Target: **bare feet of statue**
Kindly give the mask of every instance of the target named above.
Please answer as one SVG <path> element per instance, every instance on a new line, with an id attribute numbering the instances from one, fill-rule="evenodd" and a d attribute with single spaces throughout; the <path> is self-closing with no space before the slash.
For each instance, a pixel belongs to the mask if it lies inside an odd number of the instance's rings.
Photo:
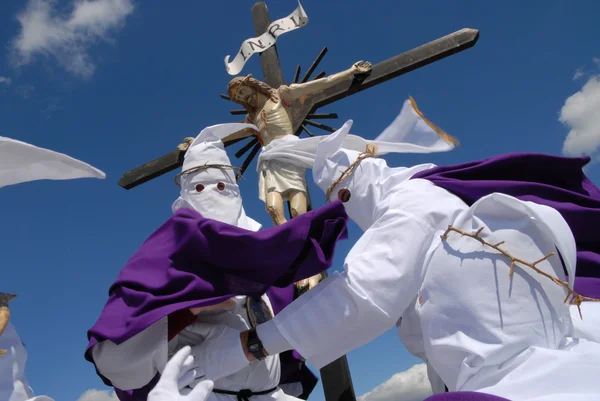
<path id="1" fill-rule="evenodd" d="M 371 69 L 371 63 L 369 62 L 365 62 L 361 60 L 361 61 L 356 62 L 352 67 L 354 75 L 364 74 L 369 72 Z"/>
<path id="2" fill-rule="evenodd" d="M 3 293 L 0 293 L 0 337 L 5 329 L 7 325 L 10 318 L 10 311 L 8 305 L 9 301 L 16 297 L 16 295 Z M 0 350 L 0 356 L 6 354 L 8 350 Z"/>

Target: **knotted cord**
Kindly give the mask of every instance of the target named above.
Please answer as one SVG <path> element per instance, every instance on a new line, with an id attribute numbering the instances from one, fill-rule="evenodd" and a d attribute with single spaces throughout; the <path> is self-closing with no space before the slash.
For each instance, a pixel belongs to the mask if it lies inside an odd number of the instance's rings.
<path id="1" fill-rule="evenodd" d="M 181 177 L 188 174 L 207 169 L 212 168 L 224 169 L 227 168 L 239 171 L 240 168 L 229 165 L 217 164 L 208 164 L 208 161 L 206 164 L 194 167 L 187 170 L 181 172 L 174 176 L 174 181 L 176 186 L 181 188 Z"/>
<path id="2" fill-rule="evenodd" d="M 376 145 L 366 144 L 366 150 L 362 153 L 360 153 L 356 160 L 340 175 L 340 177 L 331 184 L 326 193 L 326 201 L 329 202 L 331 193 L 332 193 L 336 186 L 350 176 L 358 166 L 362 160 L 372 157 L 377 157 L 376 149 Z"/>

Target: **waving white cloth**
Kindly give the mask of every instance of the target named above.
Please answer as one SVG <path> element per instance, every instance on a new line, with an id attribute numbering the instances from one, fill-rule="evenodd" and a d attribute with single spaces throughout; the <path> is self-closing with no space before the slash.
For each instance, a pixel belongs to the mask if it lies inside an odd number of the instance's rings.
<path id="1" fill-rule="evenodd" d="M 106 177 L 105 173 L 90 165 L 67 155 L 9 138 L 0 137 L 0 187 L 31 181 L 47 179 L 48 180 L 62 180 L 82 178 L 95 178 L 102 179 Z"/>
<path id="2" fill-rule="evenodd" d="M 455 148 L 457 141 L 425 118 L 418 108 L 412 97 L 405 101 L 400 113 L 392 123 L 374 140 L 368 140 L 356 135 L 349 134 L 345 137 L 342 148 L 363 153 L 368 145 L 374 146 L 378 155 L 389 153 L 429 153 L 450 151 Z M 329 137 L 329 135 L 306 138 L 301 139 L 292 135 L 288 135 L 282 138 L 274 140 L 262 149 L 257 165 L 258 171 L 266 166 L 263 161 L 276 160 L 290 163 L 303 168 L 313 168 L 318 147 L 320 142 Z"/>

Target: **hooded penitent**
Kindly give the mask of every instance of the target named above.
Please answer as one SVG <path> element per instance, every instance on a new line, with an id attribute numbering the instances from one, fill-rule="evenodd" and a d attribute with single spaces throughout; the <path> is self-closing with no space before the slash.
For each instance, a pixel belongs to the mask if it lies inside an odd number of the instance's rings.
<path id="1" fill-rule="evenodd" d="M 332 198 L 345 196 L 345 206 L 348 214 L 364 231 L 388 209 L 386 199 L 402 181 L 413 179 L 425 179 L 457 196 L 470 206 L 483 197 L 492 193 L 502 193 L 519 199 L 551 207 L 559 212 L 567 222 L 577 244 L 577 266 L 573 289 L 580 295 L 600 300 L 600 249 L 597 245 L 595 228 L 600 222 L 600 191 L 584 174 L 582 168 L 589 162 L 589 158 L 569 158 L 529 153 L 515 153 L 502 155 L 478 161 L 449 166 L 438 167 L 432 164 L 426 164 L 409 167 L 388 167 L 384 160 L 370 157 L 364 152 L 348 149 L 346 145 L 349 127 L 345 126 L 319 144 L 313 171 L 314 181 Z M 586 319 L 574 319 L 575 333 L 578 337 L 596 341 L 600 336 L 597 323 L 600 319 L 600 302 L 585 302 L 582 308 Z M 348 169 L 349 173 L 344 180 L 337 182 Z M 358 162 L 359 156 L 367 158 Z M 572 315 L 578 309 L 573 306 Z"/>
<path id="2" fill-rule="evenodd" d="M 293 283 L 321 272 L 331 266 L 337 241 L 346 238 L 347 215 L 341 202 L 335 202 L 297 217 L 283 225 L 258 231 L 258 224 L 246 217 L 230 163 L 220 139 L 250 125 L 238 124 L 223 124 L 204 129 L 189 147 L 180 177 L 180 196 L 173 205 L 174 214 L 149 237 L 127 263 L 109 290 L 109 298 L 97 322 L 88 332 L 89 344 L 85 354 L 86 359 L 93 363 L 91 348 L 99 342 L 109 340 L 119 345 L 168 315 L 169 340 L 196 320 L 188 309 L 217 304 L 237 295 L 257 296 L 267 293 L 276 314 L 293 300 Z M 302 380 L 309 386 L 314 387 L 315 378 L 297 358 L 282 359 L 282 382 Z M 144 399 L 153 382 L 141 389 L 118 393 L 121 400 Z M 107 386 L 111 384 L 109 380 L 102 377 Z"/>
<path id="3" fill-rule="evenodd" d="M 483 160 L 456 165 L 438 167 L 431 164 L 394 168 L 388 167 L 384 160 L 369 157 L 366 153 L 346 149 L 345 141 L 349 127 L 344 127 L 319 144 L 313 171 L 313 179 L 332 198 L 344 196 L 347 213 L 364 231 L 387 210 L 387 199 L 402 181 L 413 179 L 425 179 L 457 196 L 470 206 L 483 197 L 495 193 L 510 195 L 520 200 L 551 207 L 559 212 L 566 221 L 575 238 L 577 246 L 577 262 L 576 277 L 568 277 L 574 291 L 583 296 L 594 299 L 600 299 L 600 251 L 594 229 L 600 221 L 600 191 L 584 174 L 582 169 L 590 158 L 567 158 L 541 154 L 523 153 L 506 154 Z M 600 337 L 598 322 L 600 318 L 600 302 L 584 302 L 580 310 L 574 305 L 571 309 L 576 337 L 597 341 Z M 345 179 L 337 182 L 346 171 L 350 172 Z M 577 316 L 582 310 L 585 318 Z M 359 156 L 367 158 L 357 162 Z"/>
<path id="4" fill-rule="evenodd" d="M 600 190 L 584 175 L 582 168 L 590 161 L 588 157 L 570 158 L 530 153 L 513 153 L 456 165 L 438 167 L 432 164 L 426 164 L 409 167 L 388 167 L 384 160 L 369 157 L 359 162 L 345 180 L 333 185 L 361 154 L 365 155 L 366 146 L 348 146 L 356 141 L 349 134 L 351 121 L 336 132 L 320 141 L 317 147 L 316 156 L 312 157 L 314 181 L 334 198 L 345 189 L 349 191 L 350 198 L 345 204 L 347 214 L 365 230 L 385 205 L 384 198 L 400 182 L 410 179 L 426 179 L 456 195 L 469 205 L 481 198 L 494 192 L 503 193 L 525 201 L 530 201 L 554 208 L 565 218 L 575 237 L 577 245 L 577 277 L 575 281 L 575 291 L 587 297 L 600 298 L 600 252 L 594 229 L 600 222 Z M 381 139 L 392 138 L 401 145 L 409 139 L 411 144 L 416 138 L 435 138 L 427 128 L 430 124 L 411 125 L 406 102 L 403 110 L 396 120 L 374 141 L 364 141 L 375 147 L 375 153 L 380 154 Z M 353 191 L 354 186 L 361 190 Z M 433 143 L 430 139 L 426 143 Z"/>
<path id="5" fill-rule="evenodd" d="M 449 179 L 440 174 L 438 186 L 416 176 L 426 176 L 436 168 L 432 164 L 401 169 L 388 167 L 384 160 L 376 158 L 378 148 L 350 149 L 346 146 L 350 123 L 320 142 L 314 160 L 313 179 L 331 199 L 343 199 L 348 215 L 366 231 L 346 259 L 343 272 L 321 284 L 311 298 L 297 301 L 271 322 L 265 323 L 265 339 L 275 338 L 273 328 L 315 365 L 322 366 L 383 333 L 400 317 L 411 313 L 415 320 L 402 321 L 400 329 L 408 322 L 408 334 L 416 333 L 427 360 L 451 389 L 483 391 L 518 399 L 568 399 L 581 394 L 585 400 L 598 393 L 592 373 L 599 354 L 597 343 L 580 338 L 569 344 L 574 336 L 569 306 L 564 303 L 567 292 L 565 284 L 526 273 L 511 275 L 515 259 L 505 259 L 504 249 L 541 268 L 551 278 L 569 276 L 568 284 L 571 288 L 575 279 L 575 241 L 567 224 L 556 209 L 495 192 L 468 205 L 443 187 Z M 447 242 L 444 232 L 449 226 L 460 231 Z M 562 184 L 575 189 L 581 185 L 581 176 Z M 484 235 L 496 254 L 481 249 Z M 486 165 L 476 178 L 486 184 Z M 572 383 L 560 382 L 566 371 Z M 314 306 L 328 303 L 327 312 Z M 274 345 L 285 342 L 279 339 L 266 346 Z M 498 273 L 503 265 L 507 275 Z M 540 170 L 549 163 L 539 163 Z"/>

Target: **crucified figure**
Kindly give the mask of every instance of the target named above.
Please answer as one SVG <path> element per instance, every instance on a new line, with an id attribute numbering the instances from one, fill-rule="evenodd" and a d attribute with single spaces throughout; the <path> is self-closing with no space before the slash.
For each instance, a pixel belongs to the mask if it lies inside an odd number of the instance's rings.
<path id="1" fill-rule="evenodd" d="M 231 135 L 226 139 L 231 140 L 256 135 L 263 148 L 274 140 L 290 135 L 294 135 L 291 113 L 292 101 L 316 94 L 346 79 L 350 76 L 362 74 L 369 72 L 372 65 L 368 62 L 359 61 L 346 70 L 330 76 L 300 84 L 282 85 L 277 88 L 273 88 L 251 76 L 233 78 L 228 85 L 228 93 L 231 100 L 243 106 L 248 112 L 246 121 L 258 127 L 259 133 L 249 128 Z M 309 203 L 307 187 L 304 168 L 274 160 L 263 162 L 259 166 L 259 198 L 266 204 L 266 208 L 275 225 L 280 225 L 286 222 L 284 204 L 286 200 L 290 202 L 292 218 L 307 211 Z"/>

